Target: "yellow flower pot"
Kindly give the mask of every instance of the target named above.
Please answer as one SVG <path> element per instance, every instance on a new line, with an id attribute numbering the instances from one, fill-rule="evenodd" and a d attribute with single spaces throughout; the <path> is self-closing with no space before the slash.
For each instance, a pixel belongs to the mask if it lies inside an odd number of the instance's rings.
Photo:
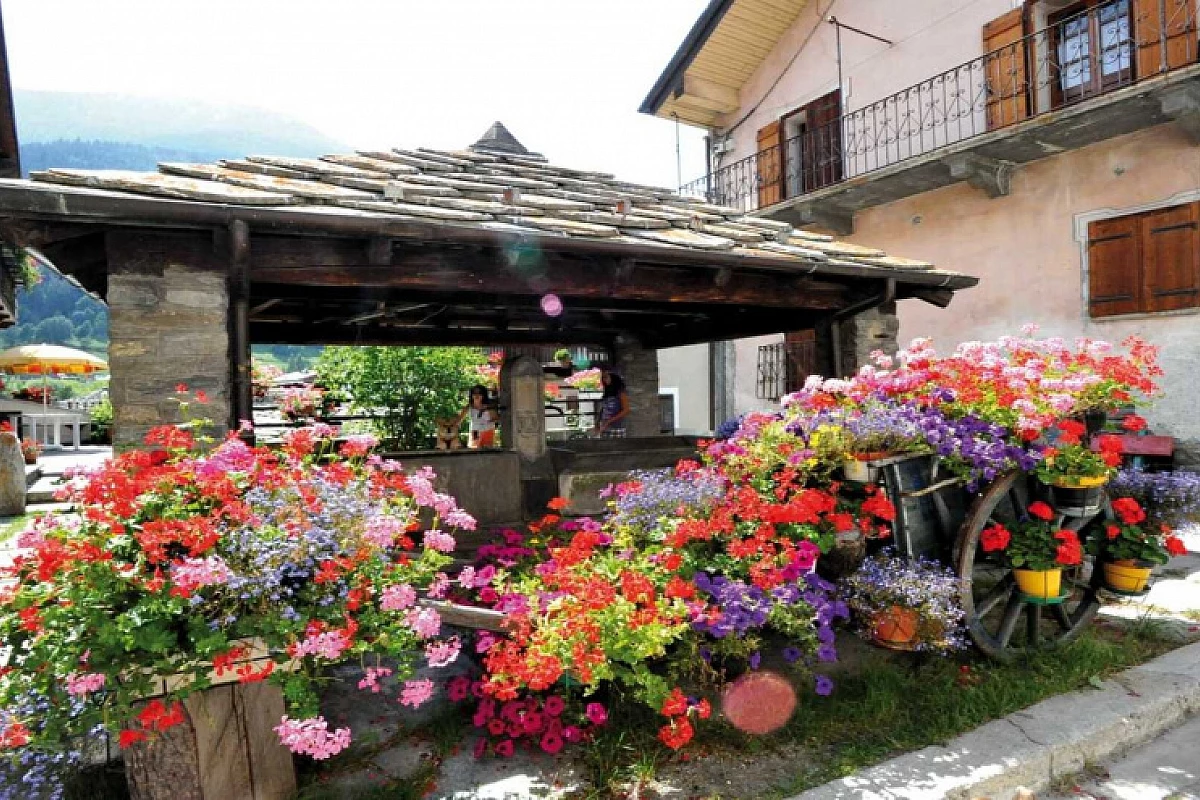
<path id="1" fill-rule="evenodd" d="M 1018 569 L 1014 569 L 1013 573 L 1018 589 L 1024 594 L 1030 597 L 1045 599 L 1057 598 L 1061 591 L 1061 569 L 1056 569 L 1041 571 Z"/>
<path id="2" fill-rule="evenodd" d="M 1123 560 L 1114 562 L 1104 562 L 1102 565 L 1104 580 L 1107 587 L 1120 592 L 1139 593 L 1145 590 L 1150 578 L 1152 568 L 1139 566 L 1137 562 L 1132 560 Z"/>
<path id="3" fill-rule="evenodd" d="M 1103 475 L 1101 476 L 1080 476 L 1064 477 L 1058 478 L 1053 481 L 1054 486 L 1065 488 L 1095 488 L 1105 485 L 1109 480 L 1109 476 Z"/>

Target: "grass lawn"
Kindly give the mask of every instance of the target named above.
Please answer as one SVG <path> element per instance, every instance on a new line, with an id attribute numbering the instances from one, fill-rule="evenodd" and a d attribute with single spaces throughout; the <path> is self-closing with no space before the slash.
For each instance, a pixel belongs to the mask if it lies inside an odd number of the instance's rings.
<path id="1" fill-rule="evenodd" d="M 0 517 L 0 543 L 5 542 L 25 528 L 28 521 L 37 513 L 26 513 L 24 514 L 8 517 Z"/>
<path id="2" fill-rule="evenodd" d="M 901 754 L 944 742 L 983 724 L 1058 694 L 1086 687 L 1111 674 L 1146 661 L 1174 647 L 1152 623 L 1135 623 L 1129 627 L 1097 622 L 1071 646 L 1011 664 L 998 664 L 969 652 L 957 659 L 913 656 L 866 658 L 840 674 L 836 691 L 827 698 L 805 693 L 791 722 L 781 731 L 768 737 L 749 737 L 724 724 L 703 726 L 693 745 L 681 755 L 670 754 L 653 739 L 661 720 L 650 713 L 616 714 L 605 734 L 582 756 L 594 785 L 586 798 L 622 797 L 639 783 L 652 790 L 658 780 L 689 798 L 783 798 Z M 640 797 L 659 796 L 643 790 Z"/>

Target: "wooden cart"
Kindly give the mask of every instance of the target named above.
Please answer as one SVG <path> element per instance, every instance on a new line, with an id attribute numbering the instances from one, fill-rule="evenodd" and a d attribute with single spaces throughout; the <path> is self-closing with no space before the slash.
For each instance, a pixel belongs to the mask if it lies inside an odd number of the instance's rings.
<path id="1" fill-rule="evenodd" d="M 998 660 L 1010 660 L 1029 651 L 1060 646 L 1074 640 L 1095 616 L 1100 606 L 1101 572 L 1086 554 L 1081 565 L 1063 569 L 1063 596 L 1050 600 L 1029 597 L 1017 590 L 1010 570 L 981 550 L 981 533 L 992 524 L 1012 525 L 1017 522 L 1034 500 L 1048 499 L 1047 489 L 1029 474 L 1015 470 L 997 477 L 973 495 L 965 490 L 962 481 L 941 471 L 935 456 L 900 456 L 868 463 L 897 511 L 894 527 L 895 547 L 902 556 L 931 558 L 952 566 L 961 582 L 961 599 L 970 636 L 980 650 Z M 1082 541 L 1112 514 L 1106 497 L 1091 508 L 1056 512 L 1055 525 L 1078 533 Z"/>

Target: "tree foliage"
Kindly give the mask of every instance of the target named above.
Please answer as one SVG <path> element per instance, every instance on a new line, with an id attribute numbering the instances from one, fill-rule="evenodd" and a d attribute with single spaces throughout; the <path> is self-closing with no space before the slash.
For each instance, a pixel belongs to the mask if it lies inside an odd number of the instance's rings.
<path id="1" fill-rule="evenodd" d="M 318 380 L 326 389 L 346 397 L 355 411 L 383 414 L 376 422 L 379 435 L 403 449 L 420 449 L 430 445 L 435 433 L 434 421 L 438 418 L 453 416 L 465 406 L 469 387 L 479 381 L 477 368 L 486 362 L 482 351 L 474 348 L 450 347 L 416 347 L 340 346 L 326 348 L 316 363 Z"/>

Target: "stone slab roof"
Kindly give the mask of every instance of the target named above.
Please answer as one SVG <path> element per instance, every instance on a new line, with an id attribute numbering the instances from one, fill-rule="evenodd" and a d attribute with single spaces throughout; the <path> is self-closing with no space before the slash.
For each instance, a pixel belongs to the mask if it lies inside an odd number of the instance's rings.
<path id="1" fill-rule="evenodd" d="M 894 277 L 901 282 L 923 272 L 923 285 L 939 274 L 959 289 L 975 281 L 958 273 L 937 270 L 934 265 L 796 229 L 786 223 L 749 216 L 736 209 L 719 206 L 663 188 L 623 181 L 612 174 L 553 165 L 537 154 L 508 152 L 522 146 L 497 122 L 475 146 L 460 150 L 396 148 L 302 159 L 255 154 L 214 164 L 161 163 L 157 173 L 119 170 L 51 169 L 31 174 L 31 181 L 122 195 L 258 208 L 289 208 L 334 216 L 353 214 L 544 237 L 551 236 L 695 251 L 699 254 L 725 253 L 742 256 L 747 267 L 760 258 L 777 270 L 781 262 L 795 261 L 799 273 L 819 272 L 822 265 L 862 267 L 883 278 Z"/>

